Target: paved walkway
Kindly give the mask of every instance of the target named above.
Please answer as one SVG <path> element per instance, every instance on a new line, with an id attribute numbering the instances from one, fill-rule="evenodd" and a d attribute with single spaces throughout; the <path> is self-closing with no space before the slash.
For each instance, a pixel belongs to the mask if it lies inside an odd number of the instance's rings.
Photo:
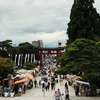
<path id="1" fill-rule="evenodd" d="M 56 86 L 56 88 L 55 90 L 51 90 L 51 87 L 49 91 L 45 91 L 45 96 L 43 96 L 42 88 L 36 88 L 35 90 L 34 86 L 32 89 L 26 91 L 26 93 L 21 96 L 12 98 L 10 97 L 4 98 L 6 97 L 0 97 L 0 100 L 55 100 L 53 96 L 56 89 L 57 90 L 59 88 L 61 91 L 61 93 L 64 93 L 64 85 L 60 85 L 60 84 L 59 82 Z M 100 100 L 100 97 L 76 97 L 74 91 L 74 89 L 73 88 L 69 86 L 69 88 L 70 100 Z M 40 80 L 41 77 L 38 77 L 35 79 Z M 62 82 L 64 83 L 67 81 L 65 80 Z"/>

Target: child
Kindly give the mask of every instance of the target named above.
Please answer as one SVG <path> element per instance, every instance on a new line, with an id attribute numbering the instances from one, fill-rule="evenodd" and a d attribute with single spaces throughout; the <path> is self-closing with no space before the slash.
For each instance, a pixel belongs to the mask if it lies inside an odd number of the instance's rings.
<path id="1" fill-rule="evenodd" d="M 62 93 L 61 100 L 65 100 L 64 93 Z"/>

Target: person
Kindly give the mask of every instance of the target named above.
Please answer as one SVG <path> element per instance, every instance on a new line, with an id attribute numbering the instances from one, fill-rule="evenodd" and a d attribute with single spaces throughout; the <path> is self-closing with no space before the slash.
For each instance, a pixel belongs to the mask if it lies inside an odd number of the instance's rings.
<path id="1" fill-rule="evenodd" d="M 37 82 L 35 78 L 34 85 L 35 83 L 35 87 L 36 89 Z"/>
<path id="2" fill-rule="evenodd" d="M 33 88 L 33 81 L 31 79 L 30 87 Z"/>
<path id="3" fill-rule="evenodd" d="M 62 93 L 61 100 L 65 100 L 64 93 Z"/>
<path id="4" fill-rule="evenodd" d="M 45 82 L 45 88 L 47 92 L 48 86 L 48 82 Z"/>
<path id="5" fill-rule="evenodd" d="M 45 96 L 45 83 L 43 82 L 42 86 L 43 96 Z"/>
<path id="6" fill-rule="evenodd" d="M 24 91 L 24 95 L 26 93 L 26 89 L 27 89 L 26 85 L 24 85 L 24 90 L 23 88 Z"/>
<path id="7" fill-rule="evenodd" d="M 55 77 L 56 83 L 58 83 L 58 76 L 56 74 Z"/>
<path id="8" fill-rule="evenodd" d="M 59 88 L 57 92 L 58 94 L 58 100 L 60 100 L 61 94 L 60 90 Z"/>
<path id="9" fill-rule="evenodd" d="M 68 89 L 68 85 L 66 81 L 65 86 L 66 91 Z"/>
<path id="10" fill-rule="evenodd" d="M 62 81 L 61 76 L 59 80 L 60 84 L 61 84 Z"/>
<path id="11" fill-rule="evenodd" d="M 67 91 L 69 90 L 65 91 L 65 100 L 70 100 L 69 97 L 69 91 Z"/>
<path id="12" fill-rule="evenodd" d="M 45 83 L 43 81 L 42 88 L 43 90 L 45 87 Z"/>
<path id="13" fill-rule="evenodd" d="M 48 81 L 48 87 L 47 85 L 48 91 L 50 86 L 50 81 Z"/>
<path id="14" fill-rule="evenodd" d="M 53 80 L 51 78 L 51 90 L 53 90 Z"/>
<path id="15" fill-rule="evenodd" d="M 8 93 L 11 88 L 9 87 L 8 87 L 7 90 Z"/>
<path id="16" fill-rule="evenodd" d="M 77 97 L 79 94 L 79 86 L 77 85 L 75 89 L 75 93 Z"/>
<path id="17" fill-rule="evenodd" d="M 63 80 L 62 78 L 61 85 L 63 85 Z"/>
<path id="18" fill-rule="evenodd" d="M 54 95 L 55 99 L 56 100 L 58 100 L 58 94 L 56 90 Z"/>
<path id="19" fill-rule="evenodd" d="M 53 88 L 55 91 L 56 84 L 55 80 L 54 82 L 53 80 Z"/>
<path id="20" fill-rule="evenodd" d="M 39 87 L 41 87 L 41 80 L 39 80 Z"/>
<path id="21" fill-rule="evenodd" d="M 49 71 L 49 72 L 51 76 L 51 68 Z"/>
<path id="22" fill-rule="evenodd" d="M 20 86 L 18 90 L 18 95 L 22 95 L 22 90 Z"/>

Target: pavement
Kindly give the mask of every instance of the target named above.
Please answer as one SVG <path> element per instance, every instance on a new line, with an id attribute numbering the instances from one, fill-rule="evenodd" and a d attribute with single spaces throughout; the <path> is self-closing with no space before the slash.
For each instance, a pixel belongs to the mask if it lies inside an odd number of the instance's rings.
<path id="1" fill-rule="evenodd" d="M 54 96 L 54 92 L 57 91 L 58 87 L 60 89 L 61 93 L 64 93 L 65 89 L 64 90 L 64 85 L 66 81 L 66 80 L 63 81 L 63 85 L 62 85 L 59 83 L 56 84 L 56 86 L 55 90 L 51 90 L 51 87 L 49 91 L 45 91 L 45 96 L 43 96 L 43 93 L 42 88 L 37 88 L 33 87 L 32 89 L 28 90 L 27 90 L 25 94 L 22 94 L 22 96 L 16 97 L 12 97 L 14 98 L 9 97 L 5 98 L 6 97 L 0 97 L 0 100 L 55 100 L 53 96 Z M 75 92 L 73 88 L 70 86 L 69 85 L 69 90 L 70 100 L 100 100 L 100 97 L 83 97 L 85 96 L 81 97 L 77 97 L 75 96 Z M 42 77 L 37 77 L 36 79 L 38 82 L 41 78 Z"/>

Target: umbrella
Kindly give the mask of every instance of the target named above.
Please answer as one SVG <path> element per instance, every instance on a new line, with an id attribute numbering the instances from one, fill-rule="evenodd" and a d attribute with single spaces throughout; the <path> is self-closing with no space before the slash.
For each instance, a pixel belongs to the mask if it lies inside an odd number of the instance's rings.
<path id="1" fill-rule="evenodd" d="M 80 79 L 81 79 L 83 78 L 79 76 L 75 76 L 78 77 Z"/>

